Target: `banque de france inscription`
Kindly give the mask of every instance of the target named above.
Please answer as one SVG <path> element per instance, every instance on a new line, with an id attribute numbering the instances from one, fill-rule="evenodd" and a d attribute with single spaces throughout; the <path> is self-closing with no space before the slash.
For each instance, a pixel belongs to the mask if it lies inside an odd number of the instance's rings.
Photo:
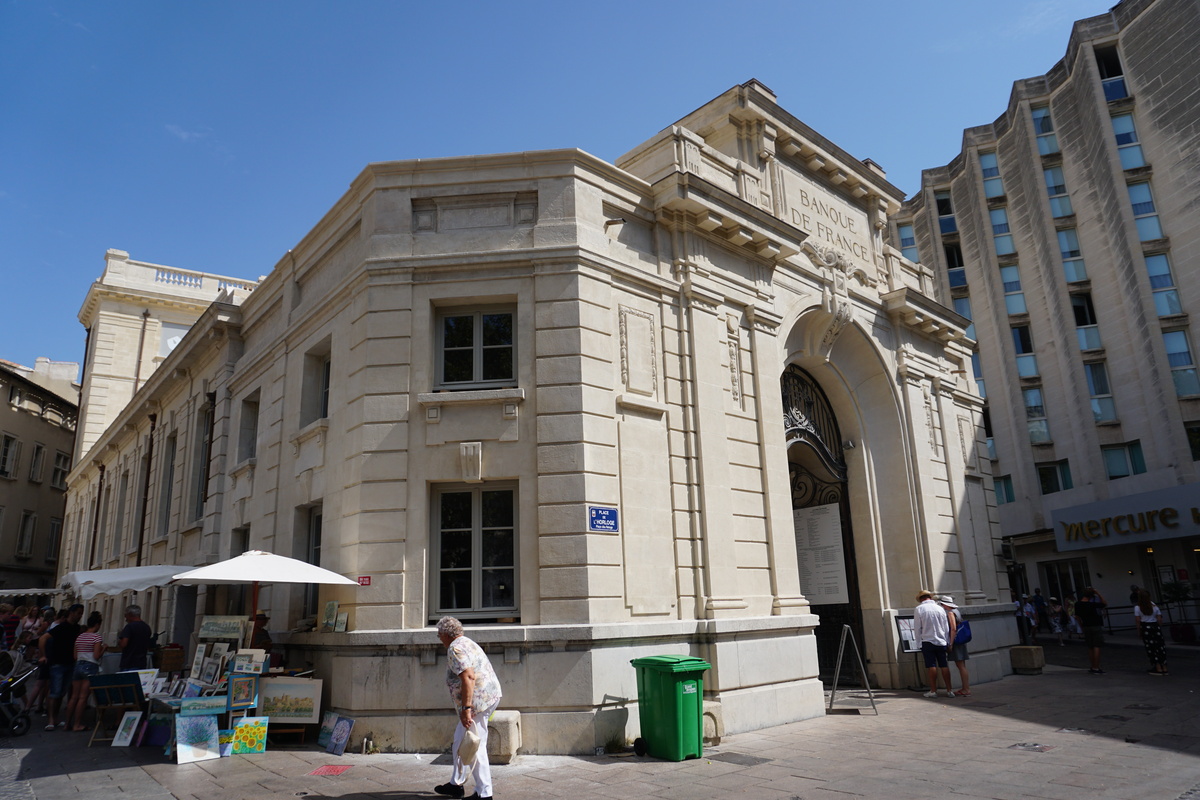
<path id="1" fill-rule="evenodd" d="M 797 173 L 786 171 L 785 176 L 785 191 L 792 224 L 809 234 L 814 244 L 832 247 L 868 267 L 872 267 L 869 226 L 866 214 L 832 194 L 825 188 Z"/>

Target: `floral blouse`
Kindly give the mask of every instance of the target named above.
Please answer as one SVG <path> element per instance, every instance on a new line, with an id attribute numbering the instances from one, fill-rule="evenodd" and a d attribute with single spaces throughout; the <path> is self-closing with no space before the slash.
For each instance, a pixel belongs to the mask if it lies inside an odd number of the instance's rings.
<path id="1" fill-rule="evenodd" d="M 461 711 L 462 684 L 461 673 L 469 668 L 473 669 L 475 676 L 475 684 L 472 699 L 472 711 L 478 713 L 482 712 L 498 702 L 502 695 L 500 684 L 489 659 L 478 644 L 464 636 L 460 636 L 451 642 L 448 649 L 448 664 L 446 682 L 456 710 Z"/>

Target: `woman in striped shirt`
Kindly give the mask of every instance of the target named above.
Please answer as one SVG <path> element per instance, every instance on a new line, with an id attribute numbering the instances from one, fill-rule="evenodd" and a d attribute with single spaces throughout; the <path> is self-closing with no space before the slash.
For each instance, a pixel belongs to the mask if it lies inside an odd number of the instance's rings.
<path id="1" fill-rule="evenodd" d="M 98 632 L 102 622 L 102 615 L 95 610 L 88 617 L 86 629 L 78 635 L 75 642 L 74 651 L 76 660 L 74 669 L 70 700 L 64 719 L 73 720 L 73 731 L 83 731 L 87 729 L 82 722 L 89 692 L 90 678 L 99 672 L 100 659 L 107 648 Z"/>

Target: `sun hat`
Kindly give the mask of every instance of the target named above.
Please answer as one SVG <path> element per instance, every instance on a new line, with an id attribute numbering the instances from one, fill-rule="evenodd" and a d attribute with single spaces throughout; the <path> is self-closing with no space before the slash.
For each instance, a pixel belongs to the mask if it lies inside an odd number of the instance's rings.
<path id="1" fill-rule="evenodd" d="M 943 595 L 937 598 L 937 599 L 940 604 L 954 608 L 958 608 L 958 606 L 950 595 Z"/>

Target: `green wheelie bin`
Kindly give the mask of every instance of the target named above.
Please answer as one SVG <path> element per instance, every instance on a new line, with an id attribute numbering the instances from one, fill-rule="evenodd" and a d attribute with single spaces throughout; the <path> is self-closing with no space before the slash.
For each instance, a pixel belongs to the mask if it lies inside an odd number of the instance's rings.
<path id="1" fill-rule="evenodd" d="M 689 656 L 657 655 L 634 659 L 630 662 L 636 670 L 640 721 L 642 737 L 635 741 L 635 751 L 639 755 L 649 754 L 665 760 L 674 761 L 700 757 L 702 753 L 703 723 L 703 672 L 711 668 L 710 664 L 699 658 Z"/>

